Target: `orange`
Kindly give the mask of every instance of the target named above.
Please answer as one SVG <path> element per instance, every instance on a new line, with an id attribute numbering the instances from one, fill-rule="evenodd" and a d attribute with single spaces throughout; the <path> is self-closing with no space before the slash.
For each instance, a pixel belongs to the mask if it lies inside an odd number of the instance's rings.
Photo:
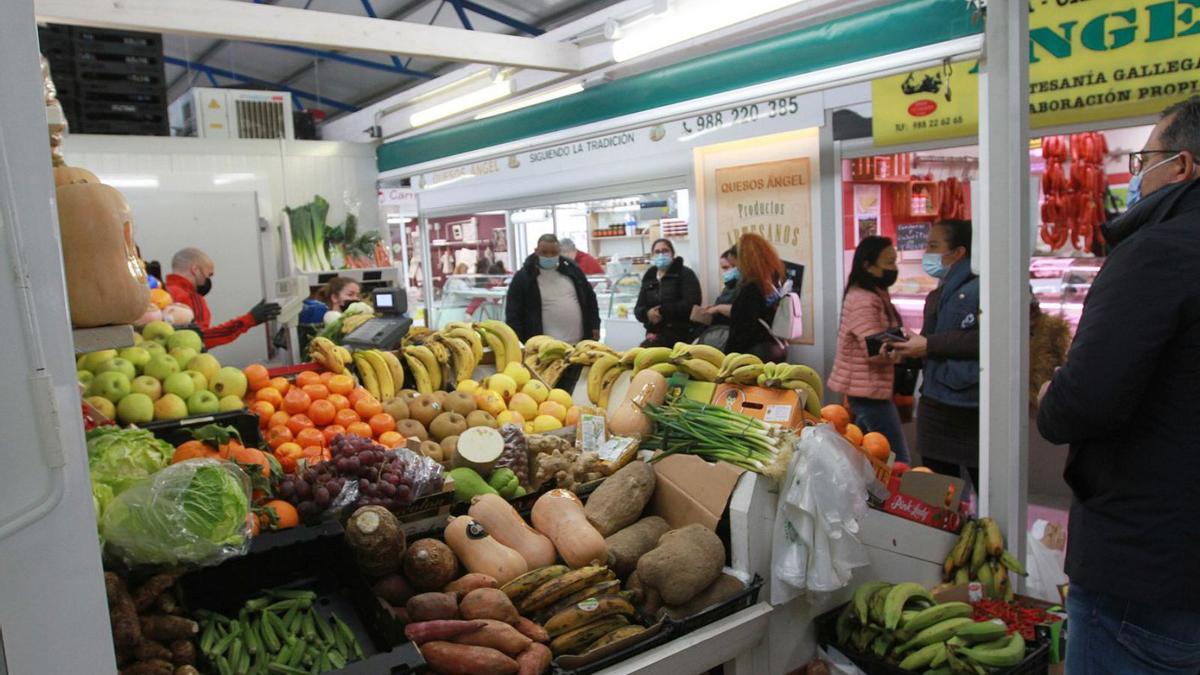
<path id="1" fill-rule="evenodd" d="M 311 385 L 303 385 L 302 390 L 313 400 L 323 400 L 327 398 L 330 393 L 327 387 L 322 384 L 313 384 Z"/>
<path id="2" fill-rule="evenodd" d="M 269 385 L 270 377 L 266 367 L 260 364 L 251 364 L 245 368 L 243 372 L 247 379 L 247 383 L 249 391 L 255 391 Z"/>
<path id="3" fill-rule="evenodd" d="M 352 424 L 361 421 L 361 419 L 355 411 L 351 409 L 338 410 L 335 416 L 334 423 L 347 428 Z"/>
<path id="4" fill-rule="evenodd" d="M 303 387 L 307 385 L 316 384 L 320 384 L 320 377 L 319 373 L 312 371 L 302 371 L 296 375 L 294 383 L 296 387 Z"/>
<path id="5" fill-rule="evenodd" d="M 368 423 L 359 421 L 347 425 L 347 433 L 354 434 L 366 438 L 373 438 L 372 428 Z"/>
<path id="6" fill-rule="evenodd" d="M 890 444 L 885 436 L 878 432 L 871 432 L 863 435 L 862 446 L 872 457 L 878 460 L 886 462 L 891 452 Z"/>
<path id="7" fill-rule="evenodd" d="M 335 436 L 346 433 L 346 429 L 342 426 L 337 424 L 332 424 L 323 428 L 322 432 L 325 439 L 325 444 L 328 445 L 332 442 Z"/>
<path id="8" fill-rule="evenodd" d="M 275 388 L 269 386 L 260 389 L 255 392 L 254 397 L 256 401 L 263 401 L 271 404 L 276 409 L 282 409 L 283 398 L 282 394 Z"/>
<path id="9" fill-rule="evenodd" d="M 319 379 L 319 383 L 324 385 L 328 385 L 329 380 L 336 374 L 331 371 L 325 371 L 320 374 Z"/>
<path id="10" fill-rule="evenodd" d="M 269 428 L 267 435 L 267 443 L 272 449 L 277 450 L 284 443 L 292 441 L 294 436 L 291 430 L 285 426 L 274 426 Z"/>
<path id="11" fill-rule="evenodd" d="M 326 400 L 334 404 L 336 410 L 343 410 L 351 407 L 350 403 L 347 397 L 343 395 L 332 392 Z"/>
<path id="12" fill-rule="evenodd" d="M 402 446 L 405 443 L 406 439 L 403 435 L 395 431 L 387 431 L 379 435 L 378 442 L 386 448 L 394 448 Z"/>
<path id="13" fill-rule="evenodd" d="M 291 384 L 285 377 L 275 377 L 270 380 L 269 386 L 277 390 L 281 395 L 286 393 L 291 388 Z"/>
<path id="14" fill-rule="evenodd" d="M 355 387 L 347 396 L 347 397 L 352 407 L 356 405 L 360 400 L 366 397 L 370 397 L 371 395 L 369 391 L 362 387 Z"/>
<path id="15" fill-rule="evenodd" d="M 253 471 L 247 467 L 255 465 L 260 467 L 259 471 L 262 476 L 266 477 L 270 475 L 270 464 L 263 452 L 253 448 L 248 448 L 239 446 L 231 451 L 231 455 L 229 459 L 249 471 Z"/>
<path id="16" fill-rule="evenodd" d="M 383 410 L 382 404 L 374 397 L 368 396 L 361 399 L 355 403 L 354 408 L 361 418 L 368 419 L 375 415 L 380 414 Z"/>
<path id="17" fill-rule="evenodd" d="M 844 435 L 848 441 L 857 446 L 861 446 L 864 435 L 861 429 L 856 424 L 848 424 L 844 433 Z"/>
<path id="18" fill-rule="evenodd" d="M 302 413 L 308 410 L 311 403 L 311 397 L 300 388 L 292 388 L 286 394 L 283 401 L 283 409 L 292 414 Z"/>
<path id="19" fill-rule="evenodd" d="M 837 404 L 831 404 L 824 406 L 821 410 L 821 418 L 827 422 L 833 424 L 839 433 L 845 433 L 847 426 L 850 422 L 849 412 L 842 406 Z"/>
<path id="20" fill-rule="evenodd" d="M 273 529 L 286 529 L 294 527 L 299 524 L 299 516 L 296 508 L 291 504 L 282 500 L 274 500 L 264 503 L 263 510 L 270 510 L 274 516 Z M 268 515 L 267 523 L 271 523 L 271 519 Z"/>
<path id="21" fill-rule="evenodd" d="M 327 400 L 314 400 L 308 409 L 307 414 L 317 426 L 324 426 L 333 422 L 338 409 L 332 403 Z"/>
<path id="22" fill-rule="evenodd" d="M 390 414 L 384 413 L 377 413 L 369 418 L 368 423 L 372 430 L 374 436 L 379 436 L 384 433 L 394 431 L 396 427 L 396 421 Z"/>
<path id="23" fill-rule="evenodd" d="M 251 411 L 259 417 L 260 429 L 267 429 L 271 417 L 275 412 L 275 408 L 271 403 L 264 401 L 255 401 L 250 407 Z"/>
<path id="24" fill-rule="evenodd" d="M 325 440 L 324 434 L 319 430 L 315 428 L 306 428 L 301 430 L 296 434 L 295 441 L 303 447 L 312 446 L 324 446 Z"/>
<path id="25" fill-rule="evenodd" d="M 286 411 L 278 410 L 271 415 L 267 427 L 269 429 L 278 426 L 286 426 L 287 420 L 291 417 Z"/>
<path id="26" fill-rule="evenodd" d="M 355 387 L 355 380 L 349 375 L 339 374 L 333 376 L 325 383 L 331 393 L 345 395 L 353 391 Z"/>
<path id="27" fill-rule="evenodd" d="M 314 426 L 312 420 L 303 414 L 297 414 L 290 417 L 286 425 L 289 430 L 295 435 L 304 429 L 313 428 Z"/>
<path id="28" fill-rule="evenodd" d="M 291 473 L 295 471 L 297 460 L 302 457 L 302 450 L 301 446 L 294 442 L 289 441 L 281 444 L 273 450 L 275 455 L 285 472 Z"/>
<path id="29" fill-rule="evenodd" d="M 247 525 L 250 529 L 251 537 L 258 536 L 261 531 L 261 524 L 259 518 L 253 513 L 247 513 L 246 519 Z"/>
<path id="30" fill-rule="evenodd" d="M 320 446 L 308 446 L 303 448 L 302 453 L 303 459 L 307 460 L 310 465 L 323 461 L 324 448 Z"/>

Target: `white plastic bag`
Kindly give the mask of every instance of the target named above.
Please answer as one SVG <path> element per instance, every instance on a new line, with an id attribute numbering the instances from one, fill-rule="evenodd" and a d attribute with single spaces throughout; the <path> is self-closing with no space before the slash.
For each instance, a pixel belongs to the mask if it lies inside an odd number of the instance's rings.
<path id="1" fill-rule="evenodd" d="M 1058 587 L 1068 582 L 1068 578 L 1064 571 L 1065 558 L 1063 549 L 1065 536 L 1058 524 L 1039 519 L 1033 523 L 1028 533 L 1026 563 L 1029 575 L 1025 580 L 1025 594 L 1049 602 L 1058 603 L 1062 601 Z"/>

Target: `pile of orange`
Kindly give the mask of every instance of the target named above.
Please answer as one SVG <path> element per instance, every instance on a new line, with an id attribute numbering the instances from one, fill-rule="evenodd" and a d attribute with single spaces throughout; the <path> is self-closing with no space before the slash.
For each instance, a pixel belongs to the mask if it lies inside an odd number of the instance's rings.
<path id="1" fill-rule="evenodd" d="M 856 425 L 852 423 L 849 411 L 842 405 L 830 404 L 823 407 L 821 411 L 821 416 L 824 421 L 830 424 L 851 443 L 873 458 L 883 462 L 887 461 L 891 453 L 890 443 L 884 435 L 878 432 L 865 433 Z"/>
<path id="2" fill-rule="evenodd" d="M 265 366 L 254 364 L 243 369 L 248 382 L 248 406 L 258 417 L 267 443 L 286 472 L 294 472 L 299 461 L 319 462 L 330 459 L 329 443 L 336 435 L 348 433 L 370 438 L 388 448 L 399 447 L 406 439 L 396 431 L 396 419 L 383 411 L 383 405 L 348 374 L 306 371 L 297 374 L 293 382 L 281 377 L 270 378 Z"/>

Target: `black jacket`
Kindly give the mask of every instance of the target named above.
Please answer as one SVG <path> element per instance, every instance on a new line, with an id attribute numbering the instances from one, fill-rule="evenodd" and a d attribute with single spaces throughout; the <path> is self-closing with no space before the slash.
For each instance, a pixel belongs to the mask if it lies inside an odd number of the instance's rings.
<path id="1" fill-rule="evenodd" d="M 741 283 L 731 305 L 729 337 L 723 350 L 726 354 L 735 352 L 755 354 L 765 361 L 782 361 L 786 354 L 786 349 L 780 345 L 760 319 L 770 325 L 779 304 L 770 305 L 757 283 Z"/>
<path id="2" fill-rule="evenodd" d="M 541 271 L 538 265 L 538 256 L 534 254 L 529 256 L 510 282 L 505 305 L 506 322 L 517 334 L 522 341 L 543 333 L 542 304 L 537 278 Z M 578 265 L 566 258 L 560 257 L 558 271 L 571 279 L 581 306 L 583 321 L 582 332 L 584 339 L 590 339 L 594 331 L 599 331 L 600 321 L 595 292 Z"/>
<path id="3" fill-rule="evenodd" d="M 682 257 L 676 257 L 668 267 L 662 279 L 658 279 L 658 269 L 652 266 L 644 275 L 634 312 L 635 316 L 646 328 L 647 332 L 656 334 L 655 345 L 672 346 L 677 342 L 690 342 L 694 335 L 695 326 L 690 319 L 692 308 L 702 302 L 701 286 L 694 271 L 684 266 Z M 648 316 L 648 310 L 658 306 L 663 318 L 659 324 L 651 325 Z"/>
<path id="4" fill-rule="evenodd" d="M 1194 182 L 1159 190 L 1119 219 L 1131 233 L 1112 251 L 1090 289 L 1066 364 L 1056 374 L 1038 413 L 1038 429 L 1049 442 L 1071 444 L 1064 476 L 1074 494 L 1066 571 L 1073 582 L 1125 599 L 1165 607 L 1200 609 L 1200 583 L 1193 572 L 1200 557 L 1200 249 L 1200 187 Z"/>

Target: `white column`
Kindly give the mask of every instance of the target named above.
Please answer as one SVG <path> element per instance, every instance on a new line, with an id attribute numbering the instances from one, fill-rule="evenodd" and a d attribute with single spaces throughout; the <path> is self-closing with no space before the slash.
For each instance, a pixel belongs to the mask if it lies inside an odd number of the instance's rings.
<path id="1" fill-rule="evenodd" d="M 1029 203 L 1028 100 L 1028 6 L 1026 0 L 990 0 L 987 9 L 983 68 L 980 83 L 981 194 L 972 196 L 980 199 L 982 220 L 975 232 L 981 276 L 981 385 L 980 418 L 981 512 L 998 520 L 1012 552 L 1023 558 L 1027 492 L 1028 417 L 1029 339 L 1028 278 L 1030 247 L 1028 232 Z"/>

